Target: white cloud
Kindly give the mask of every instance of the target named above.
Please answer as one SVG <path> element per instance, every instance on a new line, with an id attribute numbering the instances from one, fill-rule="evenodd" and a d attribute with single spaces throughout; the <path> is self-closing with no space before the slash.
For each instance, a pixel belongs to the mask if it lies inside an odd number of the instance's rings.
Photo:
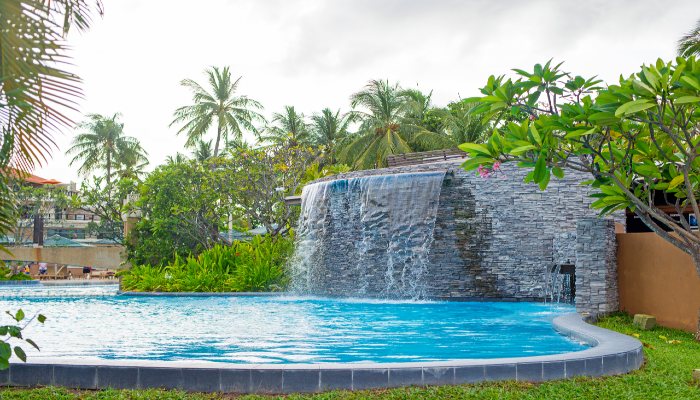
<path id="1" fill-rule="evenodd" d="M 198 0 L 105 0 L 105 18 L 96 20 L 90 32 L 70 36 L 77 71 L 84 80 L 85 97 L 80 111 L 108 114 L 121 111 L 126 133 L 138 138 L 149 152 L 153 167 L 167 156 L 183 150 L 184 139 L 168 127 L 174 109 L 190 102 L 188 91 L 178 85 L 181 78 L 203 79 L 203 70 L 209 65 L 230 65 L 234 74 L 244 76 L 239 91 L 264 103 L 268 115 L 289 103 L 308 115 L 325 107 L 348 109 L 348 97 L 371 79 L 388 79 L 434 92 L 434 101 L 441 105 L 460 97 L 474 96 L 490 74 L 504 74 L 514 67 L 525 68 L 552 58 L 565 62 L 565 69 L 584 76 L 597 75 L 608 82 L 635 71 L 640 64 L 674 56 L 676 40 L 700 18 L 700 4 L 695 0 L 660 3 L 656 1 L 570 1 L 346 0 Z M 49 163 L 35 173 L 65 181 L 79 179 L 64 155 L 74 131 L 57 138 L 58 147 Z"/>

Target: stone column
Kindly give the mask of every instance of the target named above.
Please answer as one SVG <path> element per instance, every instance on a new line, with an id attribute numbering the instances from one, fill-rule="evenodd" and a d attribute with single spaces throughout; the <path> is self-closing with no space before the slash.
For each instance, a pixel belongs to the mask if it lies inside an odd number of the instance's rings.
<path id="1" fill-rule="evenodd" d="M 578 221 L 577 226 L 576 253 L 576 296 L 575 300 L 577 312 L 588 315 L 594 320 L 601 316 L 617 311 L 619 303 L 618 298 L 616 253 L 617 247 L 615 232 L 615 225 L 613 220 L 594 218 L 585 218 Z"/>

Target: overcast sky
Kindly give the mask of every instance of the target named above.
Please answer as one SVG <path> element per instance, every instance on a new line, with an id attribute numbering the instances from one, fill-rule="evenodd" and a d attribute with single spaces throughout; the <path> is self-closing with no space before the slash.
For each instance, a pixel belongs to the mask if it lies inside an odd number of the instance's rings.
<path id="1" fill-rule="evenodd" d="M 348 109 L 348 97 L 371 79 L 386 79 L 433 92 L 434 103 L 440 106 L 458 98 L 476 95 L 490 74 L 505 74 L 512 68 L 528 69 L 551 58 L 563 62 L 567 71 L 585 76 L 597 75 L 607 82 L 614 82 L 622 74 L 634 73 L 641 64 L 674 57 L 676 40 L 700 19 L 700 0 L 667 1 L 615 0 L 600 1 L 394 0 L 104 0 L 105 14 L 88 32 L 69 36 L 77 72 L 82 78 L 85 97 L 80 106 L 83 113 L 122 114 L 126 134 L 138 138 L 149 154 L 152 168 L 179 151 L 183 153 L 184 137 L 178 137 L 169 125 L 175 108 L 191 103 L 189 92 L 178 84 L 184 77 L 204 81 L 203 70 L 209 66 L 230 66 L 234 75 L 243 77 L 239 91 L 263 103 L 266 116 L 289 104 L 308 115 L 325 107 Z M 58 146 L 47 165 L 35 172 L 41 176 L 65 181 L 81 179 L 64 154 L 75 132 L 68 131 L 56 140 Z"/>

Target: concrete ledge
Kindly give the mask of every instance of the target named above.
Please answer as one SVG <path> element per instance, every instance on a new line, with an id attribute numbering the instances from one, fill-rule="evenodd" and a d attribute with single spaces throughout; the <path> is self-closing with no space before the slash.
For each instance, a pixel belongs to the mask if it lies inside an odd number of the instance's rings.
<path id="1" fill-rule="evenodd" d="M 599 376 L 623 374 L 638 369 L 643 363 L 642 344 L 634 338 L 585 323 L 578 314 L 568 314 L 554 319 L 553 326 L 561 333 L 594 346 L 586 350 L 545 356 L 489 359 L 464 359 L 436 362 L 382 363 L 266 364 L 235 364 L 195 361 L 80 360 L 48 359 L 25 364 L 11 364 L 10 369 L 0 373 L 0 381 L 9 386 L 26 386 L 49 385 L 88 389 L 117 388 L 135 389 L 140 388 L 175 388 L 193 392 L 270 393 L 320 392 L 328 390 L 355 390 L 406 386 L 447 385 L 503 380 L 538 382 L 582 376 Z"/>

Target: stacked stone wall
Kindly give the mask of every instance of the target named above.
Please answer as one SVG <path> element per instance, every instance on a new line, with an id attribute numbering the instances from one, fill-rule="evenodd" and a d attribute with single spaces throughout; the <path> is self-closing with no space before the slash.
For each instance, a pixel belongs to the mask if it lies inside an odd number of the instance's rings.
<path id="1" fill-rule="evenodd" d="M 437 170 L 447 170 L 447 176 L 442 188 L 429 265 L 430 280 L 428 295 L 440 298 L 539 300 L 546 297 L 550 271 L 557 264 L 576 264 L 577 275 L 583 273 L 581 283 L 594 286 L 602 283 L 590 281 L 598 275 L 582 272 L 586 268 L 610 269 L 608 253 L 614 250 L 614 238 L 597 228 L 584 231 L 591 242 L 587 244 L 577 243 L 577 223 L 582 220 L 597 220 L 597 212 L 589 207 L 594 199 L 590 197 L 590 188 L 579 183 L 591 177 L 569 170 L 561 181 L 553 177 L 546 191 L 540 191 L 537 185 L 523 181 L 528 171 L 509 165 L 501 166 L 502 171 L 487 178 L 480 177 L 473 171 L 464 171 L 457 161 L 434 163 L 354 172 L 324 179 L 337 179 L 375 175 Z M 598 263 L 584 261 L 580 246 L 588 246 L 585 254 L 604 253 Z M 597 300 L 601 296 L 612 296 L 614 291 L 606 291 L 587 297 L 587 301 Z M 344 241 L 353 241 L 337 233 L 333 240 Z M 614 226 L 613 221 L 607 221 L 605 227 Z M 617 215 L 615 219 L 622 222 L 622 215 Z M 614 302 L 606 300 L 611 306 Z"/>

